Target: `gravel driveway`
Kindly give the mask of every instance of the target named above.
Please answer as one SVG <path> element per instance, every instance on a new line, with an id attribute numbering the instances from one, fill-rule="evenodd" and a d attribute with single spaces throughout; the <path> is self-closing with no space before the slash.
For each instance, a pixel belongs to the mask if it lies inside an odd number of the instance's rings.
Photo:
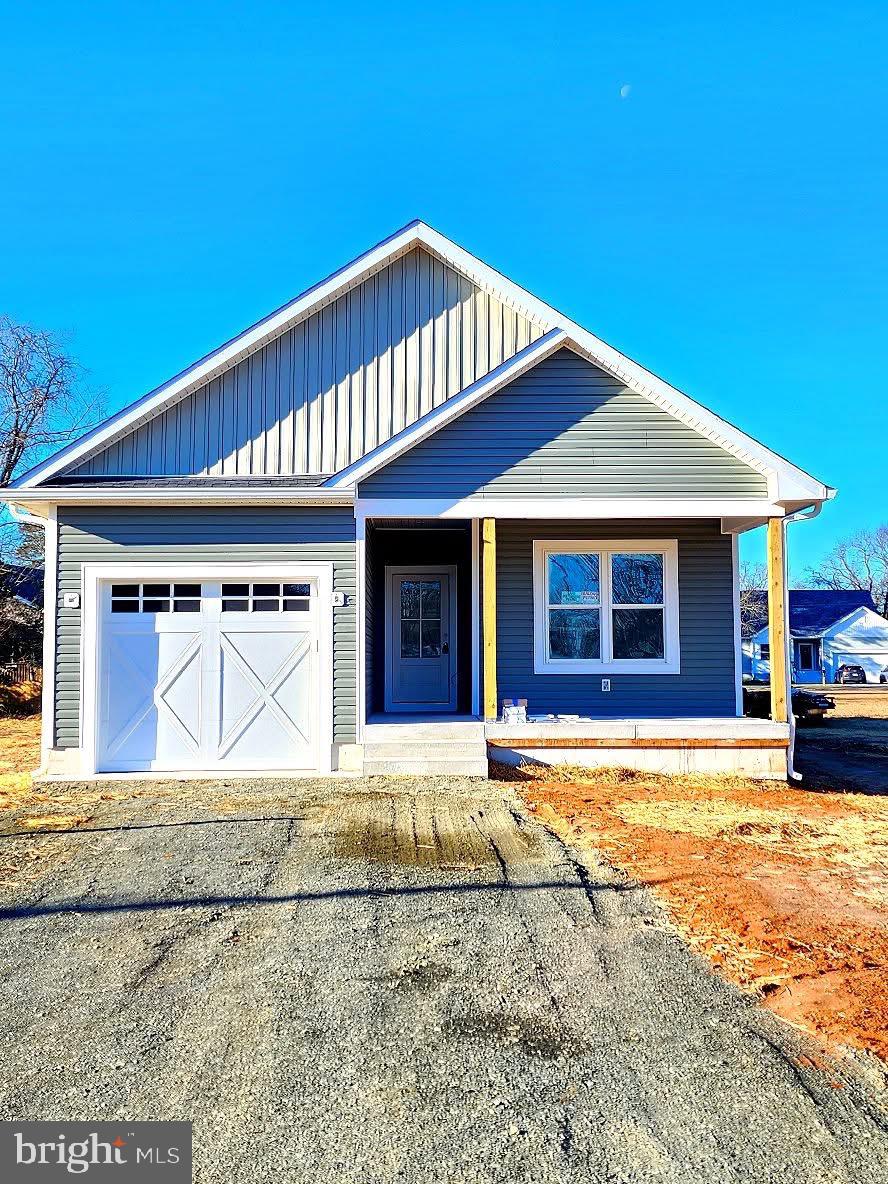
<path id="1" fill-rule="evenodd" d="M 769 1181 L 800 1184 L 888 1179 L 888 1146 L 871 1079 L 824 1067 L 772 1018 L 713 976 L 666 927 L 648 896 L 605 866 L 580 866 L 563 846 L 523 813 L 509 791 L 491 782 L 400 781 L 179 786 L 166 797 L 131 797 L 91 805 L 90 829 L 46 839 L 2 837 L 2 864 L 28 870 L 38 849 L 48 870 L 7 900 L 0 919 L 3 1118 L 193 1118 L 198 1181 L 381 1182 Z"/>

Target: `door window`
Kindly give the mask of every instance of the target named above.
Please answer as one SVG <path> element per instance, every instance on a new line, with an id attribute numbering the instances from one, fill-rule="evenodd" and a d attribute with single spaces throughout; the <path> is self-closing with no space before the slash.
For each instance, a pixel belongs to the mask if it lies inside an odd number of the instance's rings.
<path id="1" fill-rule="evenodd" d="M 814 643 L 808 642 L 799 643 L 798 651 L 799 659 L 799 669 L 803 671 L 810 671 L 815 669 L 815 648 Z"/>
<path id="2" fill-rule="evenodd" d="M 442 600 L 441 583 L 440 579 L 412 580 L 405 579 L 400 582 L 400 654 L 401 658 L 436 658 L 442 655 L 442 629 L 441 612 Z"/>

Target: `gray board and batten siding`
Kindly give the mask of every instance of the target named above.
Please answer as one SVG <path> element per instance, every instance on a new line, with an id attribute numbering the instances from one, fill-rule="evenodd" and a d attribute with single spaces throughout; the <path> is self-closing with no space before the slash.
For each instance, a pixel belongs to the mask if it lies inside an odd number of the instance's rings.
<path id="1" fill-rule="evenodd" d="M 55 746 L 65 748 L 80 746 L 81 609 L 60 607 L 64 592 L 80 592 L 83 563 L 158 563 L 182 564 L 232 560 L 272 564 L 303 561 L 333 563 L 335 589 L 346 593 L 346 606 L 333 608 L 333 653 L 334 743 L 354 743 L 356 726 L 355 525 L 352 507 L 163 507 L 60 507 L 58 519 L 59 604 L 57 622 L 55 709 Z"/>
<path id="2" fill-rule="evenodd" d="M 513 310 L 421 248 L 414 248 L 226 371 L 70 471 L 78 475 L 174 475 L 255 476 L 332 473 L 347 466 L 545 334 L 542 326 Z"/>
<path id="3" fill-rule="evenodd" d="M 609 718 L 729 717 L 737 715 L 734 640 L 734 595 L 732 539 L 722 534 L 719 520 L 634 520 L 623 522 L 497 521 L 497 682 L 499 698 L 527 698 L 529 713 L 564 713 Z M 533 547 L 534 539 L 650 539 L 654 538 L 678 539 L 680 674 L 609 674 L 611 691 L 601 691 L 602 677 L 586 674 L 534 674 Z"/>
<path id="4" fill-rule="evenodd" d="M 571 350 L 563 348 L 360 483 L 360 496 L 367 498 L 467 498 L 474 495 L 514 497 L 548 495 L 591 498 L 696 497 L 767 498 L 766 477 Z"/>

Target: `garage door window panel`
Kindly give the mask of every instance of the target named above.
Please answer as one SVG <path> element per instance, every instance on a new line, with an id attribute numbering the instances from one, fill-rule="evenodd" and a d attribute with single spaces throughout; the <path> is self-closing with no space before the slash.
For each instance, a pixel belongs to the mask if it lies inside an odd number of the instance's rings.
<path id="1" fill-rule="evenodd" d="M 275 583 L 265 582 L 247 583 L 239 582 L 235 583 L 225 582 L 222 586 L 222 613 L 238 612 L 255 613 L 278 613 L 305 612 L 310 610 L 311 585 L 306 583 Z"/>
<path id="2" fill-rule="evenodd" d="M 117 614 L 160 614 L 172 612 L 183 613 L 199 613 L 201 608 L 202 584 L 195 584 L 144 583 L 142 584 L 111 584 L 111 612 Z"/>

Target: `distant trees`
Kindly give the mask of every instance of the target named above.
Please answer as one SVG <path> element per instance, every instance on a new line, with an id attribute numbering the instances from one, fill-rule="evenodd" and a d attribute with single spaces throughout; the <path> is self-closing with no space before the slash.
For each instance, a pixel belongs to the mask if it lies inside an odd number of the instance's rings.
<path id="1" fill-rule="evenodd" d="M 19 474 L 47 454 L 69 442 L 102 417 L 101 401 L 84 383 L 85 372 L 58 335 L 16 321 L 8 316 L 0 315 L 0 485 L 6 486 Z M 5 557 L 29 564 L 39 561 L 42 550 L 41 532 L 32 530 L 19 531 L 17 524 L 6 518 L 0 537 L 0 549 Z"/>
<path id="2" fill-rule="evenodd" d="M 59 336 L 0 315 L 0 485 L 8 485 L 16 476 L 87 429 L 102 416 L 101 400 L 85 386 L 83 370 Z M 5 507 L 0 507 L 0 602 L 0 662 L 21 658 L 40 663 L 42 611 L 17 594 L 29 569 L 38 569 L 43 563 L 44 533 L 40 527 L 22 526 L 11 517 Z"/>
<path id="3" fill-rule="evenodd" d="M 815 587 L 838 589 L 850 588 L 870 591 L 878 611 L 883 615 L 888 615 L 888 522 L 872 530 L 862 530 L 837 543 L 820 564 L 808 570 L 810 582 Z"/>
<path id="4" fill-rule="evenodd" d="M 741 562 L 739 571 L 741 632 L 743 637 L 748 637 L 758 630 L 758 622 L 761 612 L 761 591 L 767 588 L 767 569 L 764 563 Z"/>

